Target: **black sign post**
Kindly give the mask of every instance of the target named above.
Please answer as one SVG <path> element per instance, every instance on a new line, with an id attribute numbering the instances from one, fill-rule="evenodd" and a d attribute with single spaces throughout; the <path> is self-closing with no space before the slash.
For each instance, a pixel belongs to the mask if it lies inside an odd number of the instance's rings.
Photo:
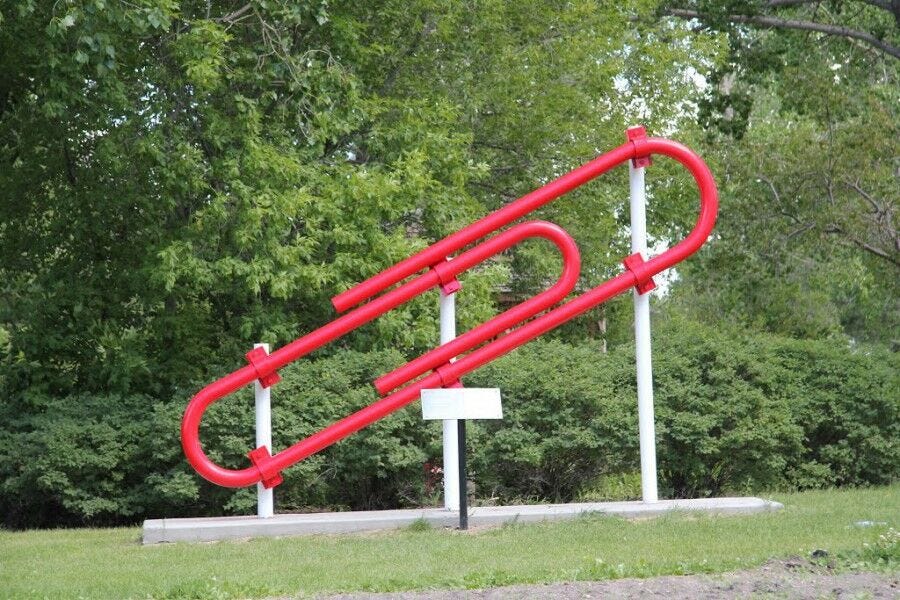
<path id="1" fill-rule="evenodd" d="M 459 530 L 467 530 L 468 526 L 467 485 L 466 460 L 466 419 L 458 419 L 457 424 L 458 441 L 459 475 Z"/>
<path id="2" fill-rule="evenodd" d="M 446 452 L 445 457 L 451 462 L 445 462 L 445 493 L 450 495 L 444 497 L 446 510 L 453 510 L 452 494 L 458 492 L 459 530 L 468 530 L 468 511 L 466 453 L 466 421 L 470 419 L 503 419 L 500 390 L 496 388 L 478 388 L 448 387 L 421 390 L 423 420 L 442 420 L 451 429 L 445 431 L 452 435 L 452 421 L 456 421 L 456 447 L 457 455 L 454 459 L 447 455 L 452 455 L 452 445 L 445 448 Z M 458 473 L 451 475 L 453 466 L 458 467 Z M 458 484 L 458 491 L 451 490 L 454 483 Z"/>

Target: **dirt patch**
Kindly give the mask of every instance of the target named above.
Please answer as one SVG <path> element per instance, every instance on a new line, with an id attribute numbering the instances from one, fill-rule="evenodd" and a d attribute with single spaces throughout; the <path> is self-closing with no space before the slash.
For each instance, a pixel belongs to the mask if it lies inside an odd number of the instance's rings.
<path id="1" fill-rule="evenodd" d="M 374 600 L 378 599 L 425 600 L 478 599 L 483 600 L 512 600 L 521 598 L 555 600 L 570 600 L 596 598 L 635 599 L 653 598 L 678 599 L 762 598 L 896 599 L 900 598 L 900 573 L 882 574 L 866 572 L 835 573 L 821 565 L 797 558 L 784 560 L 773 560 L 756 569 L 713 575 L 670 576 L 642 579 L 623 579 L 594 582 L 573 582 L 515 586 L 478 590 L 453 590 L 374 594 L 369 593 L 326 596 L 327 600 Z"/>

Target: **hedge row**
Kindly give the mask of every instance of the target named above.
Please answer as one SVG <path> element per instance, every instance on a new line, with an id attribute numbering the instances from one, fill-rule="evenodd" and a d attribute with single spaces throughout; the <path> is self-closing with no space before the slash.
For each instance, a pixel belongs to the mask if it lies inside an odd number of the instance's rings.
<path id="1" fill-rule="evenodd" d="M 715 330 L 680 321 L 661 324 L 654 332 L 654 368 L 658 458 L 662 493 L 686 498 L 767 489 L 879 484 L 896 480 L 900 474 L 900 366 L 897 355 L 886 350 L 853 348 L 839 341 L 804 341 Z M 0 435 L 0 507 L 8 527 L 135 522 L 144 517 L 252 512 L 256 490 L 226 490 L 204 483 L 184 462 L 178 440 L 180 416 L 190 389 L 174 400 L 162 401 L 143 396 L 33 397 L 0 403 L 0 415 L 6 424 Z M 478 497 L 502 502 L 542 499 L 563 502 L 583 495 L 605 477 L 633 474 L 639 470 L 637 422 L 632 349 L 623 346 L 603 355 L 592 346 L 537 341 L 467 377 L 466 385 L 502 388 L 505 419 L 470 424 L 470 468 Z M 420 505 L 439 499 L 440 426 L 422 423 L 417 403 L 285 471 L 285 483 L 275 491 L 279 510 L 303 510 L 319 507 L 355 509 Z M 375 400 L 371 379 L 404 361 L 395 350 L 366 353 L 347 352 L 286 367 L 273 393 L 273 423 L 277 450 Z M 252 441 L 252 402 L 249 391 L 215 405 L 205 419 L 201 436 L 211 457 L 222 464 L 242 468 Z"/>

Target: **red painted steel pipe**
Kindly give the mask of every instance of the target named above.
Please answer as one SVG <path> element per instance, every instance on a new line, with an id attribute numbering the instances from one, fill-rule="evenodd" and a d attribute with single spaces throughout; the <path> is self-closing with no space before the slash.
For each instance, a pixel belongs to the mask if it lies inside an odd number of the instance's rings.
<path id="1" fill-rule="evenodd" d="M 558 225 L 542 221 L 530 221 L 511 228 L 475 246 L 452 260 L 438 263 L 432 269 L 353 311 L 281 348 L 270 355 L 263 357 L 204 388 L 190 401 L 182 421 L 182 444 L 189 463 L 205 478 L 222 486 L 239 487 L 259 482 L 261 471 L 257 468 L 238 470 L 225 469 L 210 461 L 203 451 L 199 439 L 199 426 L 204 412 L 210 404 L 257 379 L 264 379 L 283 366 L 336 339 L 430 289 L 453 280 L 457 275 L 528 238 L 543 238 L 555 243 L 563 256 L 563 270 L 559 279 L 552 287 L 533 298 L 501 315 L 502 318 L 512 312 L 519 318 L 529 318 L 565 297 L 577 281 L 580 268 L 580 256 L 574 240 Z M 293 447 L 276 455 L 280 465 L 284 456 L 293 456 Z"/>
<path id="2" fill-rule="evenodd" d="M 345 310 L 427 267 L 431 270 L 266 357 L 206 387 L 191 400 L 182 423 L 182 442 L 189 461 L 200 474 L 214 483 L 234 487 L 273 481 L 283 469 L 328 446 L 417 399 L 422 389 L 449 385 L 468 373 L 614 296 L 645 283 L 656 274 L 672 266 L 697 251 L 707 239 L 714 225 L 718 206 L 717 193 L 713 177 L 705 163 L 685 146 L 661 138 L 639 138 L 630 141 L 431 246 L 333 299 L 337 310 Z M 631 260 L 627 271 L 451 363 L 442 361 L 460 350 L 464 351 L 492 336 L 486 332 L 503 330 L 510 319 L 508 311 L 469 332 L 469 343 L 451 347 L 452 342 L 428 353 L 404 367 L 379 379 L 383 390 L 414 377 L 440 363 L 433 373 L 335 423 L 273 456 L 253 456 L 253 467 L 237 470 L 225 469 L 209 461 L 201 449 L 198 437 L 200 418 L 208 405 L 256 379 L 267 377 L 277 369 L 430 288 L 447 281 L 470 266 L 491 255 L 486 248 L 479 254 L 470 254 L 491 243 L 501 251 L 515 243 L 511 238 L 506 246 L 496 240 L 517 229 L 512 228 L 448 262 L 443 262 L 448 255 L 626 161 L 646 157 L 652 154 L 662 154 L 678 160 L 692 173 L 700 192 L 700 212 L 696 225 L 687 237 L 672 248 L 647 261 Z M 543 304 L 536 297 L 529 301 L 532 309 Z M 556 287 L 569 277 L 565 270 Z M 542 293 L 552 297 L 552 288 Z M 565 258 L 567 250 L 560 245 Z"/>
<path id="3" fill-rule="evenodd" d="M 512 308 L 441 346 L 376 379 L 374 384 L 379 393 L 383 394 L 408 382 L 416 377 L 445 363 L 491 338 L 530 318 L 562 300 L 574 287 L 578 279 L 580 268 L 580 259 L 577 248 L 572 240 L 572 247 L 558 244 L 563 252 L 563 273 L 555 284 L 540 294 Z M 450 384 L 454 381 L 448 381 L 443 384 Z M 570 237 L 566 236 L 566 240 L 571 241 Z M 460 259 L 456 259 L 451 262 L 455 263 Z"/>
<path id="4" fill-rule="evenodd" d="M 413 274 L 424 269 L 468 244 L 483 237 L 595 178 L 627 160 L 635 158 L 635 147 L 633 142 L 629 142 L 591 161 L 538 189 L 533 191 L 505 207 L 490 214 L 406 259 L 332 298 L 332 302 L 337 312 L 343 312 Z M 685 148 L 667 140 L 653 138 L 652 141 L 675 145 Z"/>

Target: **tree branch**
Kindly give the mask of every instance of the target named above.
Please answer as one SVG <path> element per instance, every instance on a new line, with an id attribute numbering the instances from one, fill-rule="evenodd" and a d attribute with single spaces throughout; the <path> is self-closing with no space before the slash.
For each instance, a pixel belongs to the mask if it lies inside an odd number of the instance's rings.
<path id="1" fill-rule="evenodd" d="M 435 24 L 431 22 L 431 13 L 425 12 L 422 16 L 423 27 L 417 33 L 403 54 L 397 61 L 386 77 L 380 91 L 382 95 L 389 93 L 392 89 L 401 70 L 408 60 L 418 49 L 423 40 L 434 31 Z"/>
<path id="2" fill-rule="evenodd" d="M 223 22 L 234 24 L 233 23 L 240 17 L 250 10 L 252 7 L 251 3 L 247 3 L 247 4 L 236 10 L 224 16 L 212 20 Z"/>
<path id="3" fill-rule="evenodd" d="M 813 222 L 809 222 L 804 225 L 799 227 L 792 231 L 787 234 L 786 239 L 789 240 L 808 231 L 812 229 L 817 225 L 814 221 Z"/>
<path id="4" fill-rule="evenodd" d="M 837 25 L 832 25 L 808 21 L 794 20 L 762 15 L 753 15 L 733 14 L 725 17 L 729 22 L 742 23 L 774 28 L 813 31 L 836 37 L 842 37 L 861 41 L 895 58 L 900 60 L 900 49 L 885 42 L 868 33 Z M 704 14 L 695 10 L 679 9 L 665 9 L 663 14 L 684 19 L 704 19 Z"/>
<path id="5" fill-rule="evenodd" d="M 862 189 L 858 184 L 858 182 L 850 182 L 849 180 L 845 180 L 845 184 L 850 188 L 858 193 L 863 199 L 867 201 L 872 208 L 875 215 L 879 215 L 882 211 L 882 207 L 878 204 L 876 202 L 873 197 Z"/>
<path id="6" fill-rule="evenodd" d="M 884 250 L 871 245 L 849 234 L 842 228 L 835 223 L 826 227 L 823 231 L 830 234 L 838 234 L 843 236 L 855 245 L 862 249 L 891 263 L 896 267 L 900 267 L 900 261 Z"/>
<path id="7" fill-rule="evenodd" d="M 781 203 L 780 195 L 777 190 L 773 182 L 769 179 L 761 174 L 757 174 L 757 178 L 761 181 L 766 183 L 769 187 L 773 195 L 776 202 L 780 205 Z"/>
<path id="8" fill-rule="evenodd" d="M 770 8 L 775 8 L 805 4 L 818 4 L 823 0 L 769 0 L 765 5 Z"/>

